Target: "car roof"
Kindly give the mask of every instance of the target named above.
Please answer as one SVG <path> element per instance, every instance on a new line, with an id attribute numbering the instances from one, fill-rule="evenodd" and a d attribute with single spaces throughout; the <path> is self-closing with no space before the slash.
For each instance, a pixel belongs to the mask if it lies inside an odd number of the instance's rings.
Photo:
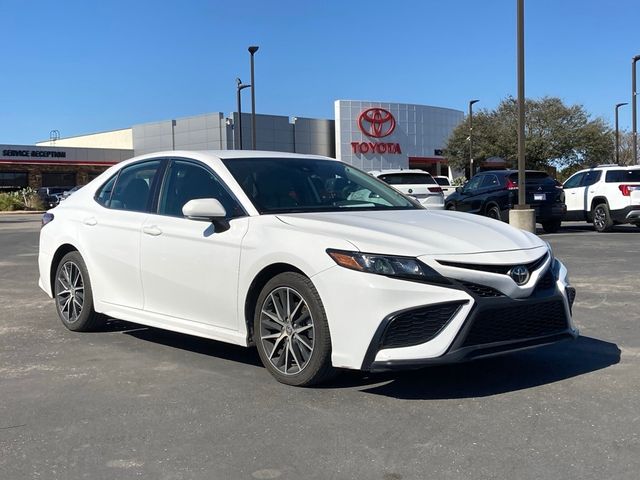
<path id="1" fill-rule="evenodd" d="M 418 169 L 385 169 L 383 170 L 374 170 L 367 172 L 370 174 L 375 176 L 391 174 L 402 174 L 406 173 L 417 174 L 421 174 L 431 176 L 428 172 Z"/>

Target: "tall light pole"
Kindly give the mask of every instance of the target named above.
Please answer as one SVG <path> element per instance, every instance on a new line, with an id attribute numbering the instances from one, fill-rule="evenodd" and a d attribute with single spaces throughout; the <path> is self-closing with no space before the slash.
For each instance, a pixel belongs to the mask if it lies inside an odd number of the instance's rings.
<path id="1" fill-rule="evenodd" d="M 636 64 L 640 59 L 640 55 L 637 55 L 632 58 L 632 140 L 633 156 L 634 164 L 638 164 L 637 141 L 637 110 L 636 99 L 637 95 L 636 84 Z"/>
<path id="2" fill-rule="evenodd" d="M 254 66 L 254 55 L 258 50 L 260 46 L 249 46 L 248 50 L 250 54 L 251 85 L 251 93 L 252 115 L 252 149 L 255 150 L 256 148 L 256 124 L 255 101 L 255 89 Z"/>
<path id="3" fill-rule="evenodd" d="M 615 161 L 619 166 L 619 109 L 620 107 L 629 104 L 627 103 L 619 103 L 615 105 L 615 157 Z"/>
<path id="4" fill-rule="evenodd" d="M 237 101 L 238 123 L 238 129 L 239 149 L 241 150 L 243 149 L 242 132 L 242 117 L 241 96 L 241 91 L 252 86 L 248 84 L 243 84 L 240 79 L 241 78 L 236 78 L 237 90 Z"/>
<path id="5" fill-rule="evenodd" d="M 525 85 L 524 42 L 524 0 L 517 0 L 517 73 L 518 95 L 518 203 L 513 210 L 509 211 L 509 220 L 510 224 L 523 230 L 535 233 L 536 228 L 535 210 L 526 205 L 525 153 Z"/>
<path id="6" fill-rule="evenodd" d="M 469 101 L 469 145 L 470 167 L 470 179 L 474 174 L 474 168 L 473 145 L 473 105 L 479 101 L 478 99 L 474 99 Z"/>

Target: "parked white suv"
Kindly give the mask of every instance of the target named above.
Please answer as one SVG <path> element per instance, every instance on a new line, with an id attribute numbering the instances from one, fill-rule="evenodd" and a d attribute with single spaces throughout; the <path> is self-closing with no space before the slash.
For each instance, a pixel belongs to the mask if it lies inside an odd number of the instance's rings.
<path id="1" fill-rule="evenodd" d="M 435 176 L 434 178 L 436 181 L 441 187 L 443 191 L 445 198 L 456 191 L 456 187 L 452 185 L 451 184 L 449 177 L 445 176 Z"/>
<path id="2" fill-rule="evenodd" d="M 585 220 L 594 224 L 594 228 L 599 232 L 607 232 L 616 224 L 632 223 L 640 227 L 640 166 L 603 165 L 577 172 L 563 183 L 567 210 L 564 220 Z"/>
<path id="3" fill-rule="evenodd" d="M 401 192 L 416 199 L 427 209 L 435 209 L 440 210 L 444 209 L 444 194 L 442 188 L 429 173 L 422 170 L 414 169 L 386 169 L 388 170 L 372 171 L 368 172 L 373 176 L 392 186 Z"/>

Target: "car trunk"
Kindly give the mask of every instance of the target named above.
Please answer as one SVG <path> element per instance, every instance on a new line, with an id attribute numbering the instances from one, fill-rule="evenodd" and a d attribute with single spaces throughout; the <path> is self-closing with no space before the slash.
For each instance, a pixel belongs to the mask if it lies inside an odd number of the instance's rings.
<path id="1" fill-rule="evenodd" d="M 533 206 L 548 203 L 558 202 L 561 201 L 562 191 L 558 186 L 557 182 L 544 172 L 527 172 L 525 176 L 525 200 L 527 204 Z M 508 177 L 513 187 L 509 188 L 514 191 L 515 200 L 517 201 L 518 179 L 518 174 L 513 174 Z"/>

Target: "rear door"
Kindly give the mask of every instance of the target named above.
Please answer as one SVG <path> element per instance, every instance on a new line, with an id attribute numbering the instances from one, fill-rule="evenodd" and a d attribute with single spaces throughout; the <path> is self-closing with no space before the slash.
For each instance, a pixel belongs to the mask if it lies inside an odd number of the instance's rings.
<path id="1" fill-rule="evenodd" d="M 95 196 L 96 206 L 83 213 L 79 230 L 79 236 L 88 256 L 87 261 L 94 285 L 94 290 L 100 301 L 137 309 L 141 309 L 143 305 L 143 297 L 140 270 L 140 237 L 142 225 L 149 213 L 153 191 L 157 184 L 163 161 L 158 159 L 132 164 L 125 167 L 100 188 Z"/>
<path id="2" fill-rule="evenodd" d="M 484 175 L 476 175 L 465 185 L 460 193 L 460 199 L 456 206 L 456 210 L 472 213 L 479 213 L 481 202 L 480 196 L 481 194 L 481 185 Z"/>

